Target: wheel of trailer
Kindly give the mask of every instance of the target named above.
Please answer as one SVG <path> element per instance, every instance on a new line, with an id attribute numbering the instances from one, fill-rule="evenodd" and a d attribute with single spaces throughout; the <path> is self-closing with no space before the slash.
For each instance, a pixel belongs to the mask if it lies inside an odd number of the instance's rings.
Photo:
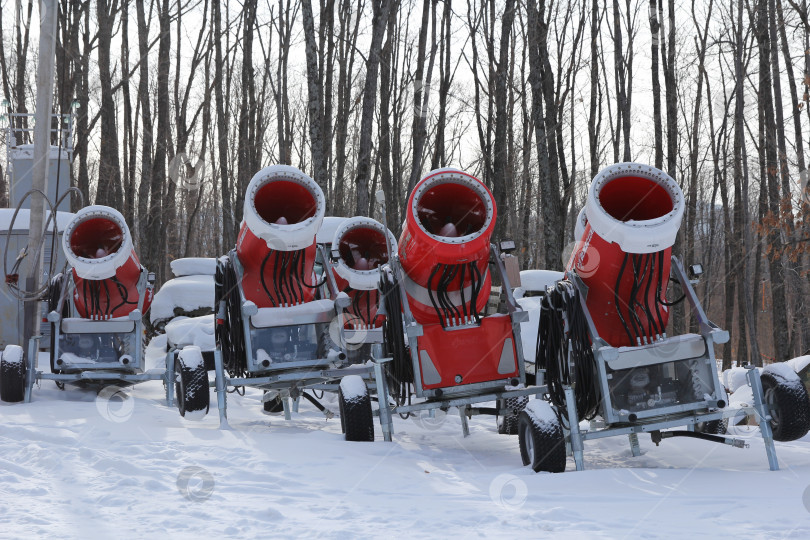
<path id="1" fill-rule="evenodd" d="M 786 364 L 775 364 L 762 369 L 761 380 L 764 393 L 764 401 L 769 407 L 771 419 L 769 423 L 773 433 L 773 440 L 785 442 L 797 440 L 807 434 L 810 429 L 810 398 L 804 385 L 801 380 Z"/>
<path id="2" fill-rule="evenodd" d="M 523 411 L 529 402 L 528 396 L 518 396 L 503 400 L 504 407 L 515 411 L 514 413 L 498 418 L 498 434 L 514 435 L 518 435 L 518 425 L 520 412 Z"/>
<path id="3" fill-rule="evenodd" d="M 713 421 L 699 422 L 695 424 L 695 431 L 700 433 L 722 435 L 726 434 L 727 430 L 727 424 L 728 420 L 711 420 Z"/>
<path id="4" fill-rule="evenodd" d="M 373 415 L 371 405 L 371 399 L 365 382 L 359 375 L 349 375 L 342 378 L 339 387 L 339 405 L 341 424 L 341 428 L 345 436 L 345 441 L 368 442 L 374 441 Z"/>
<path id="5" fill-rule="evenodd" d="M 556 414 L 550 404 L 542 400 L 535 399 L 531 401 L 519 415 L 518 420 L 518 432 L 521 457 L 524 465 L 530 465 L 535 472 L 564 472 L 566 465 L 566 452 L 565 441 L 562 428 Z"/>
<path id="6" fill-rule="evenodd" d="M 263 411 L 267 414 L 280 414 L 284 412 L 283 403 L 281 396 L 276 396 L 276 397 L 263 402 Z"/>
<path id="7" fill-rule="evenodd" d="M 203 358 L 199 347 L 189 346 L 179 352 L 175 364 L 175 389 L 178 408 L 181 416 L 193 420 L 200 419 L 206 415 L 209 409 L 210 401 L 208 378 Z"/>
<path id="8" fill-rule="evenodd" d="M 25 374 L 26 370 L 25 361 L 25 356 L 22 347 L 15 345 L 8 345 L 0 356 L 0 399 L 5 402 L 19 402 L 23 401 L 25 392 Z"/>

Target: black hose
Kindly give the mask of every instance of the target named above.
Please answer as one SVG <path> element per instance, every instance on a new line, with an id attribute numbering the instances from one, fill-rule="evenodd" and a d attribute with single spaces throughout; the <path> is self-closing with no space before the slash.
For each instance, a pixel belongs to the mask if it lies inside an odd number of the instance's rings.
<path id="1" fill-rule="evenodd" d="M 630 331 L 621 311 L 619 301 L 619 289 L 629 254 L 625 253 L 618 275 L 614 290 L 614 302 L 617 313 L 631 343 L 635 345 L 636 341 Z"/>
<path id="2" fill-rule="evenodd" d="M 315 397 L 304 391 L 300 394 L 322 412 L 326 410 L 326 407 L 319 402 Z"/>
<path id="3" fill-rule="evenodd" d="M 393 276 L 382 272 L 379 284 L 379 289 L 382 296 L 381 301 L 385 305 L 386 317 L 383 327 L 385 355 L 392 357 L 391 361 L 385 365 L 391 393 L 398 405 L 403 405 L 406 400 L 410 401 L 410 386 L 414 381 L 414 372 L 409 351 L 405 344 L 405 338 L 402 317 L 402 303 L 400 295 L 399 285 Z"/>
<path id="4" fill-rule="evenodd" d="M 577 413 L 580 419 L 591 419 L 596 416 L 601 400 L 601 389 L 595 360 L 593 354 L 587 322 L 578 291 L 570 281 L 564 280 L 548 290 L 542 300 L 538 330 L 538 344 L 536 354 L 536 368 L 545 370 L 545 379 L 550 400 L 558 412 L 566 410 L 565 387 L 574 385 Z M 567 425 L 567 417 L 560 415 L 562 425 Z M 569 328 L 566 333 L 566 322 Z"/>

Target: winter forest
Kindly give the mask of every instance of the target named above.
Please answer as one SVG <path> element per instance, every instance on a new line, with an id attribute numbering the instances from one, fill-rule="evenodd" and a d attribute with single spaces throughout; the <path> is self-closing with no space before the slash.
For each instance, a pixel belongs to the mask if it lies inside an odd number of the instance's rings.
<path id="1" fill-rule="evenodd" d="M 425 172 L 445 165 L 461 168 L 483 180 L 495 194 L 499 217 L 495 237 L 516 240 L 522 268 L 562 269 L 573 242 L 574 223 L 594 175 L 605 165 L 632 160 L 656 166 L 678 181 L 687 197 L 686 215 L 674 252 L 706 269 L 698 291 L 710 319 L 731 331 L 732 340 L 717 351 L 728 368 L 732 360 L 762 364 L 806 354 L 810 347 L 810 197 L 807 186 L 810 134 L 810 15 L 807 0 L 548 0 L 319 0 L 246 0 L 224 3 L 205 0 L 59 1 L 54 113 L 75 114 L 71 180 L 88 201 L 120 208 L 128 221 L 144 264 L 166 280 L 171 259 L 224 254 L 235 245 L 246 186 L 255 172 L 269 163 L 292 164 L 314 177 L 327 196 L 327 215 L 380 217 L 373 193 L 384 190 L 390 229 L 398 235 L 408 192 Z M 34 0 L 2 0 L 0 22 L 3 113 L 33 112 L 39 8 Z M 8 206 L 6 177 L 0 173 L 0 206 Z"/>

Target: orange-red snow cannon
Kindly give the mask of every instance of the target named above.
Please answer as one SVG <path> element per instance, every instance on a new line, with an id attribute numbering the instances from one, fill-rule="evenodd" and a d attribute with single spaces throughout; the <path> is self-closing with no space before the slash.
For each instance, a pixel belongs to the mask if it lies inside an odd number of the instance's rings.
<path id="1" fill-rule="evenodd" d="M 411 310 L 417 322 L 424 324 L 438 322 L 445 328 L 478 321 L 478 315 L 486 304 L 491 286 L 491 277 L 488 271 L 491 238 L 497 214 L 493 196 L 487 187 L 473 176 L 456 169 L 440 169 L 431 172 L 418 183 L 409 197 L 404 228 L 399 243 L 400 260 L 405 274 L 405 285 Z"/>
<path id="2" fill-rule="evenodd" d="M 619 163 L 606 168 L 593 179 L 583 214 L 578 219 L 578 227 L 585 226 L 568 263 L 567 270 L 575 270 L 588 289 L 587 304 L 599 335 L 613 346 L 643 345 L 664 337 L 669 314 L 665 296 L 670 276 L 671 250 L 680 226 L 684 210 L 684 196 L 678 184 L 667 174 L 653 167 L 634 163 Z"/>
<path id="3" fill-rule="evenodd" d="M 238 238 L 236 250 L 244 272 L 242 283 L 245 298 L 255 303 L 257 307 L 284 307 L 298 305 L 315 299 L 314 267 L 316 252 L 315 238 L 324 216 L 325 200 L 322 190 L 314 180 L 296 168 L 284 165 L 271 165 L 256 173 L 249 184 L 244 203 L 244 218 Z"/>
<path id="4" fill-rule="evenodd" d="M 425 390 L 442 393 L 473 391 L 481 382 L 485 385 L 522 382 L 523 366 L 516 348 L 520 337 L 509 314 L 483 315 L 491 289 L 490 260 L 500 272 L 503 266 L 499 253 L 493 251 L 490 242 L 497 214 L 493 196 L 487 187 L 473 176 L 456 169 L 440 169 L 430 173 L 418 183 L 409 198 L 404 229 L 399 242 L 399 259 L 403 273 L 402 279 L 408 307 L 414 320 L 422 326 L 422 335 L 410 343 L 418 366 L 418 395 Z"/>
<path id="5" fill-rule="evenodd" d="M 143 269 L 134 250 L 129 229 L 123 216 L 116 210 L 106 206 L 97 205 L 82 208 L 69 223 L 63 236 L 63 247 L 67 261 L 72 268 L 74 285 L 73 301 L 79 316 L 88 319 L 108 319 L 126 316 L 139 307 L 140 297 L 138 285 Z M 150 284 L 145 288 L 141 311 L 145 313 L 152 301 L 153 290 Z"/>
<path id="6" fill-rule="evenodd" d="M 338 290 L 345 292 L 351 299 L 351 304 L 344 312 L 346 316 L 345 323 L 346 328 L 379 328 L 385 320 L 384 315 L 378 313 L 380 295 L 378 289 L 380 280 L 379 267 L 387 263 L 389 246 L 395 250 L 396 240 L 392 233 L 380 223 L 368 217 L 353 217 L 343 221 L 336 230 L 332 242 L 332 252 L 335 262 L 334 267 Z"/>

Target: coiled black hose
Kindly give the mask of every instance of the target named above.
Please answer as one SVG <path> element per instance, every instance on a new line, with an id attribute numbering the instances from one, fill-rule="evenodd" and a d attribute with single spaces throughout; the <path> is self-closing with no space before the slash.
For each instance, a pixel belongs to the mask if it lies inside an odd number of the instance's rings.
<path id="1" fill-rule="evenodd" d="M 411 399 L 410 386 L 414 381 L 414 372 L 409 351 L 406 345 L 402 320 L 402 305 L 398 283 L 394 277 L 382 272 L 379 284 L 379 290 L 385 307 L 386 317 L 383 327 L 384 339 L 384 355 L 393 357 L 386 369 L 391 394 L 399 406 Z"/>
<path id="2" fill-rule="evenodd" d="M 536 368 L 545 370 L 545 379 L 550 400 L 558 412 L 566 410 L 564 387 L 574 385 L 577 414 L 580 419 L 591 419 L 596 416 L 601 399 L 601 391 L 586 318 L 580 302 L 579 292 L 569 280 L 561 280 L 554 287 L 548 289 L 541 304 L 536 355 Z M 560 414 L 561 425 L 567 426 L 567 417 Z"/>
<path id="3" fill-rule="evenodd" d="M 238 284 L 232 258 L 236 254 L 232 250 L 228 256 L 221 257 L 218 261 L 215 277 L 215 308 L 218 320 L 215 329 L 215 338 L 220 349 L 225 370 L 233 377 L 243 377 L 247 371 L 247 358 L 242 323 L 242 316 L 239 295 Z"/>

